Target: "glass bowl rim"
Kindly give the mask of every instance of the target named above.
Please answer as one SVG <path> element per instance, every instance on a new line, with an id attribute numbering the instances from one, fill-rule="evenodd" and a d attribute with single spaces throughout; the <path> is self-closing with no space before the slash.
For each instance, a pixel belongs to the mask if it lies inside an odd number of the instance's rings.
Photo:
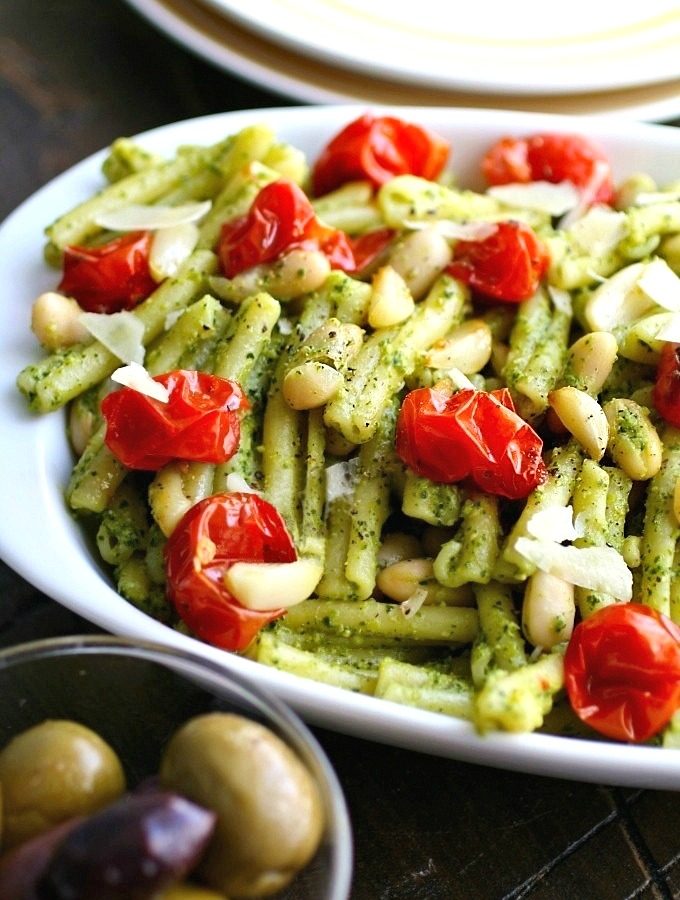
<path id="1" fill-rule="evenodd" d="M 76 655 L 95 656 L 102 653 L 123 657 L 130 657 L 164 666 L 183 676 L 194 674 L 208 680 L 216 690 L 220 684 L 237 689 L 245 699 L 269 718 L 286 740 L 290 742 L 311 770 L 321 788 L 325 805 L 329 814 L 328 829 L 330 844 L 329 900 L 347 900 L 350 895 L 353 870 L 353 841 L 348 809 L 339 780 L 323 748 L 299 716 L 276 697 L 237 673 L 228 672 L 217 663 L 187 651 L 172 648 L 150 641 L 95 634 L 85 634 L 37 639 L 0 649 L 0 672 L 6 671 L 17 665 L 41 659 Z"/>

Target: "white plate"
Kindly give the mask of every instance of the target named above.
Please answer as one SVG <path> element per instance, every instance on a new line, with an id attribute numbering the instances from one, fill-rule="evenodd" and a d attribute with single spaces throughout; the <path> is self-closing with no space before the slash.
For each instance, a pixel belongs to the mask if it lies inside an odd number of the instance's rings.
<path id="1" fill-rule="evenodd" d="M 481 738 L 464 722 L 307 681 L 223 652 L 176 632 L 152 620 L 121 598 L 93 559 L 83 534 L 67 511 L 62 494 L 72 466 L 62 413 L 38 417 L 30 414 L 13 384 L 18 370 L 41 355 L 29 330 L 30 304 L 40 292 L 55 286 L 56 274 L 42 263 L 42 229 L 56 216 L 93 193 L 101 184 L 101 152 L 71 169 L 29 199 L 0 228 L 0 283 L 3 287 L 0 309 L 0 491 L 3 513 L 0 519 L 0 557 L 38 588 L 97 625 L 120 635 L 156 640 L 179 649 L 190 649 L 252 679 L 261 687 L 271 689 L 312 722 L 338 730 L 426 752 L 501 767 L 582 780 L 664 788 L 680 788 L 680 752 L 530 734 L 518 736 L 499 734 Z M 500 135 L 556 129 L 587 132 L 599 138 L 611 156 L 617 177 L 633 171 L 648 171 L 663 181 L 678 176 L 680 132 L 662 126 L 621 124 L 502 112 L 395 108 L 396 114 L 437 129 L 453 141 L 457 172 L 464 183 L 474 184 L 480 155 Z M 266 120 L 282 137 L 314 156 L 329 137 L 364 108 L 335 106 L 323 108 L 294 108 L 222 114 L 167 126 L 143 135 L 143 143 L 150 149 L 170 154 L 181 143 L 209 143 L 248 124 Z"/>
<path id="2" fill-rule="evenodd" d="M 361 73 L 421 85 L 499 94 L 513 93 L 538 94 L 588 92 L 661 82 L 680 76 L 680 9 L 675 0 L 619 0 L 614 11 L 612 4 L 580 0 L 571 0 L 568 16 L 548 3 L 496 3 L 491 10 L 487 3 L 444 3 L 434 0 L 318 0 L 206 0 L 210 5 L 270 40 L 317 59 Z"/>
<path id="3" fill-rule="evenodd" d="M 546 96 L 503 93 L 497 96 L 393 81 L 350 71 L 273 44 L 253 31 L 240 26 L 198 0 L 126 0 L 131 6 L 167 35 L 213 64 L 238 75 L 266 89 L 303 102 L 316 103 L 334 103 L 357 102 L 430 106 L 482 107 L 571 114 L 604 114 L 653 121 L 668 120 L 680 115 L 680 80 L 608 92 Z"/>

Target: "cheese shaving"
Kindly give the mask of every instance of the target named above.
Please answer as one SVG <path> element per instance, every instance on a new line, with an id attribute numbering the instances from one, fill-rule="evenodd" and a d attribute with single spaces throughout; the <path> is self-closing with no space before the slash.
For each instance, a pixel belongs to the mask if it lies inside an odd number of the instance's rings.
<path id="1" fill-rule="evenodd" d="M 277 323 L 278 329 L 280 333 L 285 336 L 292 334 L 293 330 L 293 323 L 288 318 L 280 317 Z"/>
<path id="2" fill-rule="evenodd" d="M 113 381 L 138 392 L 146 395 L 162 403 L 167 403 L 169 399 L 169 391 L 165 386 L 154 380 L 143 366 L 134 362 L 114 371 L 110 377 Z"/>
<path id="3" fill-rule="evenodd" d="M 637 286 L 658 305 L 672 312 L 680 312 L 680 279 L 662 258 L 655 258 L 645 266 L 643 271 L 637 282 Z"/>
<path id="4" fill-rule="evenodd" d="M 420 609 L 427 599 L 428 593 L 427 589 L 420 585 L 407 599 L 400 604 L 401 611 L 406 618 L 409 618 L 415 615 Z"/>
<path id="5" fill-rule="evenodd" d="M 566 181 L 555 183 L 544 181 L 535 181 L 527 183 L 512 183 L 503 185 L 493 186 L 487 189 L 487 194 L 505 205 L 543 212 L 551 216 L 561 216 L 578 205 L 580 196 L 578 191 L 572 182 Z"/>
<path id="6" fill-rule="evenodd" d="M 457 368 L 451 368 L 446 370 L 446 376 L 451 382 L 454 388 L 459 390 L 468 389 L 475 389 L 475 385 L 462 371 Z"/>
<path id="7" fill-rule="evenodd" d="M 494 234 L 497 230 L 497 224 L 488 222 L 474 222 L 460 223 L 448 220 L 439 220 L 435 222 L 430 221 L 426 222 L 413 220 L 404 221 L 404 226 L 413 230 L 434 229 L 447 240 L 482 241 Z"/>
<path id="8" fill-rule="evenodd" d="M 672 202 L 680 200 L 680 189 L 676 189 L 668 191 L 640 192 L 635 196 L 635 206 L 641 206 L 652 205 L 657 203 L 668 202 Z"/>
<path id="9" fill-rule="evenodd" d="M 188 203 L 176 206 L 132 204 L 115 210 L 105 211 L 95 218 L 95 224 L 102 228 L 121 232 L 143 230 L 158 230 L 185 224 L 197 222 L 207 214 L 211 207 L 211 201 Z"/>
<path id="10" fill-rule="evenodd" d="M 601 257 L 612 251 L 625 237 L 627 233 L 627 219 L 625 213 L 612 210 L 607 206 L 595 205 L 568 228 L 568 233 L 582 251 L 596 257 Z"/>
<path id="11" fill-rule="evenodd" d="M 573 508 L 569 506 L 551 506 L 537 511 L 526 521 L 526 530 L 529 535 L 536 538 L 560 543 L 564 541 L 572 541 L 580 536 L 573 522 Z"/>
<path id="12" fill-rule="evenodd" d="M 327 505 L 344 496 L 349 496 L 353 493 L 355 484 L 359 474 L 359 459 L 356 457 L 349 460 L 345 460 L 334 464 L 326 468 L 326 501 Z"/>
<path id="13" fill-rule="evenodd" d="M 199 228 L 193 223 L 183 223 L 161 229 L 154 234 L 149 251 L 149 266 L 152 277 L 158 282 L 177 274 L 180 267 L 189 257 L 198 243 L 199 235 Z"/>
<path id="14" fill-rule="evenodd" d="M 656 340 L 676 343 L 680 343 L 680 313 L 666 313 L 658 316 L 650 317 L 656 319 L 654 334 L 650 336 Z"/>
<path id="15" fill-rule="evenodd" d="M 142 321 L 131 312 L 127 311 L 120 311 L 113 314 L 82 312 L 79 316 L 79 321 L 91 335 L 119 359 L 123 362 L 140 364 L 144 362 L 145 351 L 142 341 L 145 329 Z"/>
<path id="16" fill-rule="evenodd" d="M 603 184 L 609 177 L 609 165 L 603 160 L 597 160 L 594 164 L 591 177 L 587 183 L 581 189 L 579 203 L 562 218 L 558 224 L 559 229 L 566 229 L 571 226 L 586 213 L 593 204 L 598 193 Z"/>
<path id="17" fill-rule="evenodd" d="M 555 308 L 564 315 L 572 316 L 572 303 L 571 296 L 568 291 L 549 285 L 548 288 L 548 292 Z"/>
<path id="18" fill-rule="evenodd" d="M 607 593 L 622 601 L 629 601 L 632 597 L 632 575 L 620 553 L 608 546 L 581 547 L 565 546 L 548 540 L 523 537 L 519 537 L 515 545 L 516 552 L 542 571 L 560 578 L 570 583 L 593 591 Z"/>

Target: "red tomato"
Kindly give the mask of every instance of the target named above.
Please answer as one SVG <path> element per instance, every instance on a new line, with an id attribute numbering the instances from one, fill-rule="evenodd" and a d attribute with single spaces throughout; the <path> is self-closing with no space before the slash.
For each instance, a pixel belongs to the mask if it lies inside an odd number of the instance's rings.
<path id="1" fill-rule="evenodd" d="M 436 482 L 453 483 L 470 476 L 476 485 L 486 492 L 514 499 L 524 498 L 546 478 L 547 472 L 541 456 L 543 442 L 530 426 L 516 413 L 508 389 L 488 392 L 464 388 L 451 396 L 441 390 L 421 388 L 410 392 L 404 400 L 397 422 L 396 447 L 398 455 L 416 473 Z"/>
<path id="2" fill-rule="evenodd" d="M 673 426 L 680 428 L 680 344 L 665 342 L 662 348 L 653 395 L 653 399 L 657 410 L 662 417 Z"/>
<path id="3" fill-rule="evenodd" d="M 349 272 L 360 272 L 374 262 L 384 252 L 396 233 L 390 229 L 384 228 L 355 237 L 350 237 L 349 241 L 354 261 L 353 269 L 344 269 Z"/>
<path id="4" fill-rule="evenodd" d="M 646 741 L 660 730 L 680 707 L 680 628 L 667 618 L 651 608 L 637 603 L 604 607 L 580 623 L 574 631 L 565 654 L 565 680 L 567 692 L 574 711 L 584 722 L 608 737 L 625 741 Z"/>
<path id="5" fill-rule="evenodd" d="M 354 258 L 346 235 L 341 231 L 324 226 L 317 220 L 312 206 L 303 191 L 291 181 L 281 180 L 267 185 L 259 192 L 247 214 L 223 225 L 218 244 L 218 253 L 224 273 L 230 278 L 261 263 L 274 261 L 288 250 L 300 248 L 319 249 L 327 255 L 335 268 L 352 270 L 354 266 Z"/>
<path id="6" fill-rule="evenodd" d="M 423 127 L 388 116 L 377 117 L 370 114 L 365 114 L 348 125 L 334 137 L 321 153 L 314 166 L 312 176 L 313 188 L 316 195 L 322 195 L 347 182 L 358 180 L 370 180 L 377 188 L 397 175 L 411 174 L 432 180 L 440 174 L 449 155 L 450 144 L 437 134 Z"/>
<path id="7" fill-rule="evenodd" d="M 534 294 L 550 262 L 548 251 L 530 227 L 514 221 L 499 222 L 496 229 L 488 238 L 474 241 L 459 240 L 455 245 L 451 264 L 447 268 L 448 273 L 467 284 L 479 294 L 508 302 L 521 302 Z"/>
<path id="8" fill-rule="evenodd" d="M 592 202 L 610 203 L 613 197 L 614 187 L 610 164 L 603 150 L 595 143 L 581 135 L 545 133 L 533 135 L 525 139 L 503 138 L 490 148 L 482 162 L 483 173 L 491 185 L 542 180 L 554 183 L 569 180 L 578 188 L 595 187 Z"/>
<path id="9" fill-rule="evenodd" d="M 219 647 L 232 650 L 241 650 L 247 647 L 262 626 L 283 614 L 285 610 L 252 611 L 241 606 L 228 592 L 223 581 L 224 572 L 235 562 L 291 562 L 297 559 L 294 544 L 278 511 L 269 503 L 256 494 L 233 492 L 213 495 L 194 505 L 179 522 L 168 541 L 165 551 L 166 568 L 169 597 L 180 617 L 198 637 Z"/>
<path id="10" fill-rule="evenodd" d="M 100 405 L 107 425 L 105 443 L 121 462 L 129 468 L 155 471 L 173 459 L 179 459 L 218 464 L 229 459 L 238 448 L 240 436 L 238 412 L 249 405 L 237 383 L 210 374 L 186 370 L 178 370 L 154 378 L 169 389 L 169 402 L 163 403 L 131 388 L 124 387 L 107 395 Z"/>
<path id="11" fill-rule="evenodd" d="M 149 253 L 152 235 L 148 232 L 129 233 L 98 247 L 73 246 L 65 248 L 63 260 L 63 275 L 59 285 L 59 290 L 75 299 L 85 311 L 100 313 L 110 313 L 132 309 L 158 286 L 149 272 Z"/>

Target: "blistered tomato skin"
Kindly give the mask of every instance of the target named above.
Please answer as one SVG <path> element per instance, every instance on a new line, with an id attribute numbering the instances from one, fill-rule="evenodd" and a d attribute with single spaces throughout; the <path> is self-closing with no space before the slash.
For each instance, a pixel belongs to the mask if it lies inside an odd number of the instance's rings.
<path id="1" fill-rule="evenodd" d="M 317 219 L 311 204 L 303 191 L 293 182 L 281 180 L 265 186 L 257 195 L 247 214 L 222 226 L 217 248 L 222 270 L 227 277 L 231 278 L 261 263 L 273 262 L 287 251 L 294 249 L 306 249 L 321 250 L 328 258 L 332 267 L 348 271 L 355 271 L 354 255 L 348 238 L 342 231 L 322 225 Z"/>
<path id="2" fill-rule="evenodd" d="M 157 285 L 151 275 L 149 267 L 149 257 L 151 242 L 151 232 L 130 233 L 97 247 L 85 247 L 73 246 L 65 248 L 63 260 L 63 275 L 58 287 L 61 292 L 75 299 L 84 311 L 99 313 L 113 313 L 134 308 L 154 291 Z"/>
<path id="3" fill-rule="evenodd" d="M 105 444 L 123 464 L 132 469 L 155 471 L 174 459 L 218 464 L 229 459 L 238 448 L 240 437 L 239 411 L 247 408 L 248 403 L 239 385 L 235 382 L 206 373 L 189 370 L 178 370 L 154 378 L 169 390 L 169 402 L 163 403 L 131 388 L 126 387 L 108 394 L 100 405 L 106 422 Z"/>
<path id="4" fill-rule="evenodd" d="M 278 511 L 269 503 L 256 494 L 231 492 L 211 496 L 193 506 L 180 521 L 166 545 L 165 556 L 169 598 L 181 618 L 198 637 L 216 646 L 236 651 L 245 649 L 264 625 L 284 614 L 285 610 L 277 608 L 261 612 L 244 608 L 228 593 L 223 580 L 224 572 L 235 562 L 293 562 L 297 558 L 294 544 Z"/>
<path id="5" fill-rule="evenodd" d="M 456 483 L 468 477 L 481 489 L 489 493 L 513 499 L 524 498 L 547 477 L 547 473 L 542 458 L 542 441 L 529 425 L 516 414 L 509 392 L 505 389 L 488 393 L 469 389 L 461 390 L 450 396 L 435 389 L 412 390 L 405 398 L 397 422 L 396 448 L 399 456 L 417 474 L 439 483 Z"/>
<path id="6" fill-rule="evenodd" d="M 597 181 L 591 203 L 611 203 L 614 193 L 614 183 L 608 158 L 602 149 L 592 140 L 577 134 L 540 133 L 524 138 L 505 137 L 492 146 L 487 152 L 482 162 L 482 170 L 488 184 L 495 185 L 517 182 L 522 183 L 541 180 L 556 183 L 571 181 L 577 188 L 586 188 Z"/>
<path id="7" fill-rule="evenodd" d="M 664 420 L 680 429 L 680 344 L 665 342 L 662 349 L 653 393 L 653 399 L 655 407 Z"/>
<path id="8" fill-rule="evenodd" d="M 339 132 L 322 151 L 314 166 L 312 176 L 314 194 L 320 196 L 350 181 L 369 180 L 377 188 L 397 175 L 410 174 L 433 180 L 441 174 L 450 152 L 450 144 L 437 134 L 425 128 L 394 117 L 365 114 L 352 122 Z"/>
<path id="9" fill-rule="evenodd" d="M 513 221 L 499 222 L 496 229 L 491 235 L 481 240 L 469 241 L 460 240 L 456 243 L 451 264 L 447 267 L 447 272 L 471 287 L 477 294 L 505 302 L 518 303 L 531 297 L 537 289 L 549 265 L 550 259 L 547 249 L 529 226 Z"/>
<path id="10" fill-rule="evenodd" d="M 580 623 L 574 631 L 565 655 L 565 685 L 572 708 L 583 721 L 602 734 L 616 740 L 631 742 L 645 742 L 660 731 L 680 707 L 680 628 L 669 619 L 648 606 L 632 602 L 605 607 Z"/>

